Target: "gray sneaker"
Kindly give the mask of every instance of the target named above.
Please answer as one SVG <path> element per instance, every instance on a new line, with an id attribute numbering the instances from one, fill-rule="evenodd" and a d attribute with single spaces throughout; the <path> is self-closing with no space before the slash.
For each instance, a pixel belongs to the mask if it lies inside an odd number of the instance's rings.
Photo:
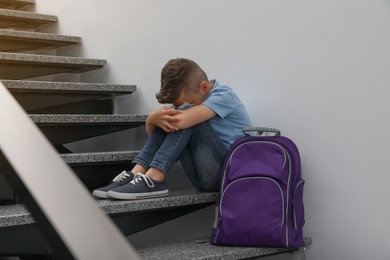
<path id="1" fill-rule="evenodd" d="M 107 193 L 110 190 L 124 185 L 129 183 L 129 182 L 133 180 L 134 174 L 130 171 L 123 171 L 112 180 L 108 185 L 94 190 L 92 193 L 93 196 L 101 198 L 108 198 Z"/>
<path id="2" fill-rule="evenodd" d="M 141 173 L 137 173 L 134 177 L 132 181 L 127 184 L 121 186 L 113 189 L 109 190 L 107 194 L 110 198 L 120 199 L 124 200 L 139 199 L 159 197 L 168 195 L 169 190 L 165 179 L 161 182 L 155 181 L 146 175 Z"/>

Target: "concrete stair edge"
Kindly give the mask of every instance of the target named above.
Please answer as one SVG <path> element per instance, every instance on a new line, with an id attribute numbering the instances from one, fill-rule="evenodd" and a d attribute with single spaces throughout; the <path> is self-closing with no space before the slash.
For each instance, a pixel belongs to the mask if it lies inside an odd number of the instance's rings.
<path id="1" fill-rule="evenodd" d="M 259 257 L 287 253 L 291 253 L 300 249 L 296 247 L 288 248 L 253 247 L 218 246 L 210 244 L 208 236 L 199 239 L 162 244 L 155 246 L 147 247 L 138 249 L 141 259 L 150 260 L 180 259 L 203 260 L 232 259 L 230 260 L 239 259 L 254 259 L 255 257 Z M 305 236 L 304 241 L 305 244 L 302 250 L 312 244 L 311 238 Z"/>
<path id="2" fill-rule="evenodd" d="M 31 62 L 39 64 L 42 63 L 56 64 L 73 65 L 86 65 L 103 66 L 108 62 L 103 59 L 96 59 L 77 57 L 66 56 L 46 55 L 30 54 L 20 53 L 16 53 L 0 52 L 0 62 Z"/>
<path id="3" fill-rule="evenodd" d="M 80 164 L 103 163 L 112 162 L 131 161 L 138 153 L 138 151 L 112 151 L 110 152 L 100 152 L 80 153 L 76 153 L 60 154 L 60 157 L 67 163 L 71 165 L 74 164 Z"/>
<path id="4" fill-rule="evenodd" d="M 20 9 L 28 6 L 32 6 L 36 4 L 35 0 L 0 0 L 0 7 L 3 8 L 7 8 L 11 7 L 14 9 Z"/>
<path id="5" fill-rule="evenodd" d="M 58 17 L 54 15 L 50 15 L 37 13 L 33 12 L 16 10 L 2 9 L 0 9 L 0 19 L 11 19 L 20 20 L 33 21 L 45 23 L 54 23 L 58 21 Z"/>
<path id="6" fill-rule="evenodd" d="M 92 92 L 115 93 L 131 93 L 135 92 L 137 88 L 136 85 L 126 84 L 99 83 L 77 82 L 62 82 L 44 81 L 10 80 L 0 80 L 9 90 L 45 91 L 62 92 L 70 92 L 74 93 L 81 92 Z"/>
<path id="7" fill-rule="evenodd" d="M 100 124 L 123 123 L 144 123 L 148 115 L 130 114 L 29 114 L 30 118 L 37 124 L 72 124 Z"/>

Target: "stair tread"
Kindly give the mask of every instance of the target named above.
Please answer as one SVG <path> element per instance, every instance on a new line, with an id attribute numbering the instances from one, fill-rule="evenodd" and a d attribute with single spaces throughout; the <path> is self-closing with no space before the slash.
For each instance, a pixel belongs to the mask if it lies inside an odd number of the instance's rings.
<path id="1" fill-rule="evenodd" d="M 33 122 L 37 125 L 52 144 L 58 148 L 64 144 L 89 138 L 100 136 L 133 128 L 143 126 L 148 115 L 126 114 L 29 114 L 29 115 Z"/>
<path id="2" fill-rule="evenodd" d="M 73 45 L 81 43 L 81 37 L 62 35 L 49 33 L 45 33 L 24 31 L 18 31 L 6 29 L 0 29 L 0 51 L 16 51 L 34 49 L 45 47 L 60 47 L 68 45 Z"/>
<path id="3" fill-rule="evenodd" d="M 11 9 L 20 9 L 29 6 L 35 5 L 35 0 L 0 0 L 0 8 Z"/>
<path id="4" fill-rule="evenodd" d="M 97 163 L 110 162 L 131 161 L 138 153 L 138 151 L 115 151 L 113 152 L 105 152 L 83 153 L 78 153 L 60 154 L 61 158 L 67 163 L 72 164 Z"/>
<path id="5" fill-rule="evenodd" d="M 56 22 L 58 21 L 58 17 L 54 15 L 41 14 L 32 12 L 15 10 L 0 9 L 0 19 L 20 19 L 28 21 L 32 21 L 51 22 Z"/>
<path id="6" fill-rule="evenodd" d="M 79 65 L 90 65 L 101 66 L 106 65 L 107 61 L 103 59 L 95 59 L 76 57 L 65 56 L 43 55 L 32 54 L 14 53 L 0 52 L 0 62 L 27 62 L 44 63 L 42 64 L 48 63 L 52 64 Z"/>
<path id="7" fill-rule="evenodd" d="M 129 114 L 29 114 L 30 118 L 35 122 L 33 123 L 42 124 L 99 124 L 99 125 L 107 123 L 132 123 L 136 122 L 138 123 L 145 122 L 147 115 Z"/>
<path id="8" fill-rule="evenodd" d="M 102 68 L 108 61 L 101 59 L 94 59 L 75 57 L 31 54 L 17 53 L 0 52 L 0 79 L 21 79 L 39 76 L 62 73 L 79 73 Z"/>
<path id="9" fill-rule="evenodd" d="M 35 81 L 11 80 L 2 80 L 1 82 L 10 90 L 25 90 L 31 92 L 32 90 L 36 91 L 65 92 L 99 92 L 115 94 L 115 93 L 128 94 L 136 91 L 136 85 L 117 84 L 95 83 L 64 82 Z"/>
<path id="10" fill-rule="evenodd" d="M 4 9 L 0 9 L 0 28 L 21 29 L 35 29 L 40 27 L 46 25 L 52 24 L 58 22 L 58 17 L 53 15 L 41 14 L 32 12 L 16 10 Z"/>
<path id="11" fill-rule="evenodd" d="M 104 210 L 107 214 L 111 215 L 150 210 L 154 210 L 168 208 L 208 203 L 212 203 L 216 201 L 217 193 L 211 192 L 202 192 L 192 188 L 186 189 L 171 190 L 168 196 L 164 197 L 138 200 L 126 200 L 122 201 L 105 199 L 101 200 L 96 200 L 97 205 Z M 31 215 L 24 205 L 20 204 L 16 204 L 14 205 L 0 206 L 0 228 L 19 226 L 33 224 L 34 221 Z"/>
<path id="12" fill-rule="evenodd" d="M 193 260 L 198 259 L 206 260 L 217 259 L 244 259 L 290 252 L 297 250 L 297 248 L 278 248 L 256 247 L 237 247 L 217 246 L 213 245 L 209 242 L 209 238 L 201 238 L 199 239 L 181 242 L 168 243 L 150 247 L 140 248 L 138 251 L 142 259 L 153 260 L 176 259 L 189 259 Z M 304 237 L 305 247 L 312 245 L 312 240 L 308 237 Z"/>

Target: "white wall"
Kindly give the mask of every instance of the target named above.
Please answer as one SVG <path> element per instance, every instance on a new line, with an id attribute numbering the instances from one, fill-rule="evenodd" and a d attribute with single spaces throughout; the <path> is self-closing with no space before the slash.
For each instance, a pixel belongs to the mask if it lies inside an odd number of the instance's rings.
<path id="1" fill-rule="evenodd" d="M 231 85 L 246 103 L 254 125 L 280 128 L 283 134 L 292 138 L 300 148 L 303 167 L 303 175 L 307 182 L 305 193 L 306 217 L 305 234 L 312 237 L 314 244 L 307 252 L 307 259 L 323 260 L 336 259 L 390 259 L 390 240 L 388 222 L 390 215 L 389 197 L 390 165 L 388 161 L 390 142 L 389 102 L 390 92 L 390 0 L 191 0 L 119 0 L 111 1 L 77 0 L 37 0 L 37 11 L 59 16 L 59 33 L 82 36 L 84 42 L 79 54 L 91 58 L 106 58 L 110 62 L 104 73 L 90 73 L 82 80 L 137 84 L 139 89 L 132 97 L 118 99 L 118 112 L 128 113 L 147 113 L 158 106 L 154 99 L 154 93 L 158 90 L 160 71 L 167 60 L 174 57 L 187 57 L 196 60 L 208 73 L 210 77 Z M 297 256 L 290 255 L 282 259 L 292 259 Z"/>

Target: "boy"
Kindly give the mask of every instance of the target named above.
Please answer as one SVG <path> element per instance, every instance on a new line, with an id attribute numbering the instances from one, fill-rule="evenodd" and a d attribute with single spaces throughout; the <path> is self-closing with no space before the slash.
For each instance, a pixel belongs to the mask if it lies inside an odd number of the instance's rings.
<path id="1" fill-rule="evenodd" d="M 230 146 L 237 138 L 243 135 L 241 130 L 251 126 L 248 114 L 243 104 L 228 86 L 219 84 L 217 80 L 209 80 L 205 72 L 192 60 L 181 58 L 169 60 L 162 70 L 161 75 L 161 90 L 155 95 L 160 104 L 171 104 L 175 107 L 165 106 L 150 113 L 146 121 L 146 130 L 149 135 L 148 140 L 138 155 L 132 161 L 135 165 L 131 171 L 124 171 L 120 174 L 108 185 L 93 191 L 94 196 L 104 198 L 127 199 L 136 199 L 168 195 L 168 187 L 164 177 L 175 161 L 179 160 L 188 178 L 197 189 L 207 191 L 219 191 L 219 174 L 224 157 Z"/>

